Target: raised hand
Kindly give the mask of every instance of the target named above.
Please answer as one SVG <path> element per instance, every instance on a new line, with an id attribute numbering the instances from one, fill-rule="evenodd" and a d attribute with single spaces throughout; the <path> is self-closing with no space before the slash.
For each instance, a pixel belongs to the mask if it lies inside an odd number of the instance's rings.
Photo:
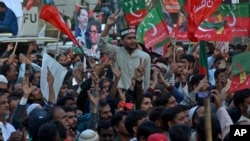
<path id="1" fill-rule="evenodd" d="M 26 78 L 26 76 L 23 80 L 22 84 L 23 94 L 24 97 L 27 98 L 29 97 L 32 91 L 32 85 L 33 84 L 29 83 L 29 78 Z"/>
<path id="2" fill-rule="evenodd" d="M 118 92 L 120 97 L 120 101 L 125 102 L 126 101 L 125 92 L 122 88 L 118 88 Z"/>
<path id="3" fill-rule="evenodd" d="M 141 81 L 143 76 L 145 73 L 146 60 L 143 61 L 143 63 L 142 63 L 142 59 L 140 59 L 140 66 L 139 64 L 138 68 L 135 69 L 135 73 L 134 77 L 137 81 Z"/>
<path id="4" fill-rule="evenodd" d="M 19 53 L 19 62 L 22 63 L 26 63 L 26 56 L 25 55 L 21 53 L 20 55 Z"/>
<path id="5" fill-rule="evenodd" d="M 115 13 L 108 17 L 107 22 L 106 24 L 110 26 L 111 26 L 115 23 L 121 12 L 120 8 L 119 11 L 118 9 Z"/>
<path id="6" fill-rule="evenodd" d="M 49 86 L 53 86 L 54 82 L 54 77 L 50 70 L 49 71 L 49 67 L 47 67 L 47 81 Z"/>
<path id="7" fill-rule="evenodd" d="M 120 78 L 121 74 L 121 70 L 119 66 L 119 68 L 115 68 L 113 63 L 111 64 L 110 65 L 113 75 L 117 78 Z"/>
<path id="8" fill-rule="evenodd" d="M 7 51 L 10 51 L 14 49 L 14 44 L 13 43 L 9 43 L 7 47 Z"/>

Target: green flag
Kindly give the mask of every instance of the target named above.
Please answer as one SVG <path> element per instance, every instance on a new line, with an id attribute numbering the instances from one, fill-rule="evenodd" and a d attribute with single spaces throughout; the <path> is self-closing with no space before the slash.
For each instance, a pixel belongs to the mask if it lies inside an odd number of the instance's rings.
<path id="1" fill-rule="evenodd" d="M 234 56 L 233 56 L 232 60 L 233 76 L 231 86 L 229 91 L 230 93 L 241 90 L 248 88 L 250 88 L 250 59 L 249 61 L 250 52 L 245 52 L 243 53 L 238 54 Z"/>
<path id="2" fill-rule="evenodd" d="M 147 13 L 145 0 L 121 0 L 120 3 L 121 6 L 124 11 L 125 15 L 126 18 L 130 26 L 137 26 L 143 19 L 146 15 Z"/>
<path id="3" fill-rule="evenodd" d="M 199 74 L 206 75 L 208 75 L 208 68 L 207 55 L 206 46 L 206 42 L 204 41 L 200 41 L 200 46 L 199 61 Z"/>
<path id="4" fill-rule="evenodd" d="M 163 15 L 162 11 L 158 5 L 156 5 L 145 17 L 141 23 L 139 25 L 137 29 L 137 35 L 138 42 L 145 44 L 146 48 L 150 49 L 148 48 L 160 47 L 164 45 L 168 42 L 170 41 L 168 28 L 166 23 L 163 19 Z"/>

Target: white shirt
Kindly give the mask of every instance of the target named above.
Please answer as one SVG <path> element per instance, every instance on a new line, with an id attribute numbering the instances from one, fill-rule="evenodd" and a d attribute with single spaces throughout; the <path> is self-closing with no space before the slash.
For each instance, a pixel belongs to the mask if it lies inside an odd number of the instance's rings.
<path id="1" fill-rule="evenodd" d="M 110 44 L 106 41 L 108 41 L 108 37 L 101 37 L 99 42 L 98 45 L 99 48 L 101 53 L 104 53 L 105 55 L 109 55 L 116 52 L 115 63 L 116 68 L 120 67 L 121 73 L 121 77 L 118 83 L 118 87 L 121 88 L 128 89 L 131 84 L 131 80 L 134 76 L 135 69 L 139 67 L 140 63 L 140 59 L 144 60 L 146 60 L 146 63 L 144 67 L 145 69 L 145 73 L 143 77 L 143 82 L 142 87 L 144 90 L 148 88 L 150 83 L 150 73 L 151 61 L 150 57 L 147 53 L 137 49 L 132 52 L 130 55 L 124 47 L 120 47 L 113 45 Z"/>
<path id="2" fill-rule="evenodd" d="M 23 0 L 0 0 L 3 1 L 5 3 L 8 8 L 9 8 L 15 13 L 16 17 L 23 17 L 23 11 L 22 4 Z"/>
<path id="3" fill-rule="evenodd" d="M 7 141 L 9 138 L 11 134 L 11 133 L 16 131 L 14 127 L 12 127 L 14 126 L 8 123 L 7 122 L 5 127 L 4 125 L 1 121 L 0 123 L 0 128 L 1 128 L 4 141 Z"/>

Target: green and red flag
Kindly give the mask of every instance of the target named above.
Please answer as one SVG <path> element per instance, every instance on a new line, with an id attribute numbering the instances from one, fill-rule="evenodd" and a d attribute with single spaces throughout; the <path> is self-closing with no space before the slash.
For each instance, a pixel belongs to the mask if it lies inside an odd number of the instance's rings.
<path id="1" fill-rule="evenodd" d="M 162 9 L 160 9 L 160 6 L 156 5 L 145 17 L 141 23 L 139 25 L 137 29 L 137 34 L 136 34 L 138 41 L 139 42 L 145 44 L 146 48 L 149 49 L 156 47 L 161 47 L 163 46 L 170 41 L 171 38 L 170 38 L 167 24 L 163 17 Z"/>
<path id="2" fill-rule="evenodd" d="M 195 32 L 195 38 L 196 36 L 199 40 L 203 40 L 224 41 L 231 41 L 232 37 L 249 37 L 250 33 L 250 4 L 248 3 L 241 3 L 237 4 L 223 4 L 218 8 L 214 14 L 202 22 L 198 28 Z M 188 38 L 187 31 L 183 31 L 182 28 L 178 28 L 176 34 L 176 39 L 184 41 L 185 40 L 189 40 Z M 182 21 L 184 21 L 187 19 L 181 15 Z M 186 26 L 184 23 L 181 27 Z"/>
<path id="3" fill-rule="evenodd" d="M 240 3 L 238 4 L 223 4 L 218 8 L 219 9 L 215 12 L 221 14 L 222 18 L 223 21 L 227 21 L 229 26 L 232 30 L 232 36 L 235 37 L 249 37 L 250 33 L 250 4 L 248 3 Z M 208 19 L 211 22 L 218 21 L 216 14 Z"/>
<path id="4" fill-rule="evenodd" d="M 189 40 L 196 42 L 199 40 L 197 39 L 199 38 L 195 37 L 195 32 L 200 24 L 207 18 L 209 17 L 215 12 L 222 2 L 222 0 L 187 0 L 185 5 L 184 8 L 187 13 L 188 25 L 188 33 L 187 33 Z"/>
<path id="5" fill-rule="evenodd" d="M 208 75 L 208 66 L 207 57 L 206 42 L 204 41 L 200 41 L 200 45 L 199 60 L 199 74 L 206 75 Z"/>
<path id="6" fill-rule="evenodd" d="M 64 21 L 61 16 L 59 11 L 55 5 L 54 4 L 53 0 L 44 0 L 43 3 L 40 13 L 39 17 L 45 21 L 51 24 L 59 30 L 64 34 L 68 36 L 70 40 L 72 40 L 74 44 L 78 45 L 78 43 L 76 39 L 72 33 L 70 29 Z"/>
<path id="7" fill-rule="evenodd" d="M 229 91 L 230 93 L 234 93 L 234 92 L 248 88 L 250 88 L 250 59 L 249 61 L 250 52 L 246 52 L 233 56 L 232 60 L 233 76 L 231 84 Z"/>
<path id="8" fill-rule="evenodd" d="M 139 24 L 147 14 L 146 5 L 145 0 L 121 0 L 120 3 L 121 6 L 124 11 L 125 15 L 126 18 L 129 25 L 131 26 L 135 26 L 139 25 Z"/>

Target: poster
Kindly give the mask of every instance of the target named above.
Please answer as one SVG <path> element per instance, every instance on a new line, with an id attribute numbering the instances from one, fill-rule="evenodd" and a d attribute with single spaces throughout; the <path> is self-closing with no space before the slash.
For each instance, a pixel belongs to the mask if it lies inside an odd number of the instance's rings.
<path id="1" fill-rule="evenodd" d="M 75 9 L 76 10 L 75 13 L 76 22 L 75 27 L 75 36 L 79 44 L 82 48 L 83 49 L 85 54 L 88 56 L 98 59 L 100 58 L 100 52 L 97 45 L 100 37 L 101 31 L 101 22 L 97 19 L 94 17 L 90 18 L 89 11 L 83 7 L 77 5 Z"/>

